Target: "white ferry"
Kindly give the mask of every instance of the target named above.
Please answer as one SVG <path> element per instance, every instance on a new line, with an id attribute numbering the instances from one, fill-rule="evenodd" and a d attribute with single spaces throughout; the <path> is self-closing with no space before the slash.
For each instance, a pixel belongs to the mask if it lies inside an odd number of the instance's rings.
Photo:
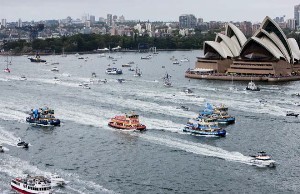
<path id="1" fill-rule="evenodd" d="M 11 188 L 16 191 L 23 194 L 51 194 L 52 192 L 51 184 L 50 180 L 42 176 L 38 176 L 30 177 L 32 176 L 28 176 L 25 178 L 16 178 L 11 180 Z"/>

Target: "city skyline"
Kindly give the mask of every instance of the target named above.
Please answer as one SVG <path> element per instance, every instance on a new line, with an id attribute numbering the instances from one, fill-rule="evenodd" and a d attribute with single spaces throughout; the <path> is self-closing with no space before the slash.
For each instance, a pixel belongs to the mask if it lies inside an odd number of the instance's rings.
<path id="1" fill-rule="evenodd" d="M 96 16 L 96 21 L 100 17 L 106 18 L 107 13 L 119 16 L 124 15 L 126 20 L 159 21 L 178 21 L 180 15 L 185 14 L 193 14 L 198 18 L 202 18 L 206 21 L 244 21 L 259 22 L 267 15 L 272 18 L 286 15 L 285 19 L 294 18 L 294 6 L 300 4 L 300 2 L 296 0 L 288 0 L 284 1 L 280 0 L 269 0 L 267 1 L 255 0 L 243 2 L 238 0 L 226 1 L 218 0 L 202 2 L 198 0 L 187 0 L 183 2 L 175 2 L 171 0 L 157 1 L 159 0 L 146 0 L 142 1 L 134 0 L 127 1 L 121 0 L 102 1 L 96 0 L 89 0 L 85 1 L 71 0 L 57 1 L 59 0 L 46 1 L 28 0 L 26 4 L 22 4 L 17 0 L 3 1 L 1 4 L 2 9 L 0 14 L 0 18 L 5 18 L 9 22 L 15 22 L 20 18 L 24 21 L 29 21 L 33 20 L 37 21 L 41 20 L 62 19 L 68 16 L 75 18 L 80 18 L 84 15 L 87 14 Z"/>

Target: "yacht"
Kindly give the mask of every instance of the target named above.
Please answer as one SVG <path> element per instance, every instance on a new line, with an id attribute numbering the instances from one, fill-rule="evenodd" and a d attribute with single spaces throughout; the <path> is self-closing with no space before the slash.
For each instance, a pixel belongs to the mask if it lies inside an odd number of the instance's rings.
<path id="1" fill-rule="evenodd" d="M 58 72 L 60 70 L 56 67 L 53 67 L 51 70 L 51 71 Z"/>
<path id="2" fill-rule="evenodd" d="M 67 183 L 66 182 L 62 177 L 55 173 L 53 175 L 52 173 L 49 177 L 49 181 L 50 179 L 51 185 L 52 187 L 59 186 L 63 186 Z"/>
<path id="3" fill-rule="evenodd" d="M 11 180 L 11 188 L 19 193 L 30 194 L 48 194 L 52 193 L 52 188 L 50 182 L 50 180 L 42 176 L 28 176 L 25 178 L 15 178 Z"/>
<path id="4" fill-rule="evenodd" d="M 265 153 L 267 152 L 262 151 L 261 152 L 257 152 L 259 153 L 255 155 L 251 155 L 249 156 L 253 158 L 250 160 L 250 164 L 251 163 L 255 165 L 271 167 L 275 167 L 276 165 L 276 163 L 273 159 L 272 161 L 270 156 Z"/>
<path id="5" fill-rule="evenodd" d="M 113 75 L 117 75 L 122 74 L 122 70 L 121 69 L 113 68 L 107 68 L 106 70 L 106 74 Z"/>

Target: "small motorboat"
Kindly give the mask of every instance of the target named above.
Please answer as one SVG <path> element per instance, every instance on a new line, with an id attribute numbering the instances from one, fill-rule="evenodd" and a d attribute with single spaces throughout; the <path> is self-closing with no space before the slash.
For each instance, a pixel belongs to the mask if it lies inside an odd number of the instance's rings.
<path id="1" fill-rule="evenodd" d="M 260 88 L 256 86 L 254 82 L 252 81 L 251 80 L 248 84 L 248 87 L 247 85 L 246 90 L 255 91 L 260 91 Z"/>
<path id="2" fill-rule="evenodd" d="M 55 173 L 53 174 L 52 174 L 48 177 L 51 183 L 52 188 L 53 187 L 58 186 L 63 186 L 67 183 L 62 177 Z"/>
<path id="3" fill-rule="evenodd" d="M 21 75 L 21 76 L 19 80 L 23 81 L 27 80 L 27 79 L 25 75 Z"/>
<path id="4" fill-rule="evenodd" d="M 299 115 L 299 113 L 296 113 L 292 111 L 287 111 L 286 116 L 291 116 L 298 117 Z"/>
<path id="5" fill-rule="evenodd" d="M 95 72 L 92 72 L 92 78 L 96 78 L 97 76 Z"/>
<path id="6" fill-rule="evenodd" d="M 56 72 L 60 71 L 59 70 L 57 67 L 53 67 L 51 70 L 51 71 Z"/>
<path id="7" fill-rule="evenodd" d="M 120 78 L 122 79 L 117 79 L 118 82 L 121 83 L 125 82 L 125 79 Z"/>
<path id="8" fill-rule="evenodd" d="M 5 68 L 3 71 L 7 73 L 10 73 L 11 72 L 9 68 Z"/>
<path id="9" fill-rule="evenodd" d="M 3 153 L 4 151 L 3 147 L 4 146 L 0 145 L 0 153 Z"/>
<path id="10" fill-rule="evenodd" d="M 91 89 L 88 83 L 81 83 L 78 85 L 85 89 Z"/>
<path id="11" fill-rule="evenodd" d="M 122 67 L 131 67 L 131 66 L 128 62 L 127 64 L 123 64 Z"/>
<path id="12" fill-rule="evenodd" d="M 258 166 L 262 166 L 275 167 L 276 165 L 275 161 L 270 159 L 272 158 L 268 155 L 267 155 L 265 151 L 259 151 L 261 152 L 257 152 L 259 153 L 255 155 L 251 155 L 249 156 L 253 158 L 249 161 L 253 164 Z"/>
<path id="13" fill-rule="evenodd" d="M 24 141 L 23 142 L 20 138 L 17 144 L 18 147 L 29 148 L 29 144 Z"/>
<path id="14" fill-rule="evenodd" d="M 189 111 L 191 109 L 188 107 L 183 105 L 179 107 L 181 108 L 180 109 L 184 110 L 185 111 Z"/>

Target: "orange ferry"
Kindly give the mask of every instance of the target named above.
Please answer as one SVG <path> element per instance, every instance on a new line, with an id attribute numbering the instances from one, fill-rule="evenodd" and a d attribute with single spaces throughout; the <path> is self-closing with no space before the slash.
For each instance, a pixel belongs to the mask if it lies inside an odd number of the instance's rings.
<path id="1" fill-rule="evenodd" d="M 140 123 L 139 120 L 139 115 L 131 113 L 132 114 L 128 114 L 116 116 L 113 118 L 111 118 L 108 124 L 110 126 L 114 128 L 125 130 L 137 130 L 141 131 L 146 129 L 146 126 Z"/>

